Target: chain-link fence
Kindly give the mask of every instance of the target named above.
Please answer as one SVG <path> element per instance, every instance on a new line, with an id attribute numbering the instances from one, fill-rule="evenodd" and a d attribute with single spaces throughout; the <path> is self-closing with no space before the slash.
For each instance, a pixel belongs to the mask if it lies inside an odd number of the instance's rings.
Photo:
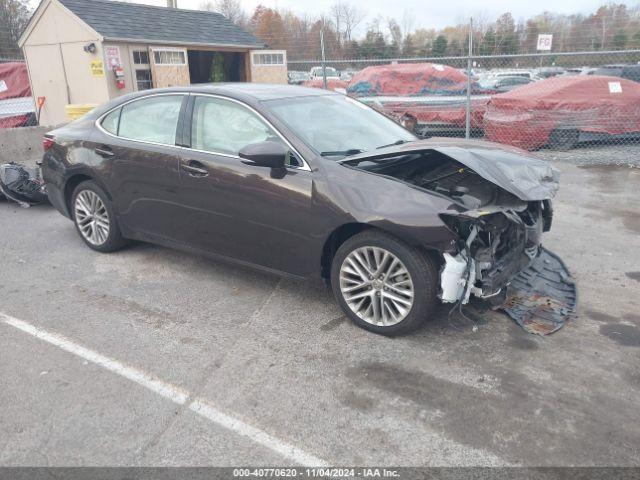
<path id="1" fill-rule="evenodd" d="M 0 129 L 3 129 L 37 125 L 37 118 L 34 101 L 31 95 L 26 66 L 23 60 L 18 57 L 0 57 Z"/>
<path id="2" fill-rule="evenodd" d="M 620 144 L 627 145 L 640 145 L 640 50 L 576 52 L 381 59 L 341 60 L 326 59 L 324 67 L 327 77 L 327 87 L 341 91 L 384 112 L 414 131 L 419 137 L 450 136 L 482 138 L 531 150 L 546 148 L 565 150 L 584 145 Z M 308 72 L 315 77 L 322 76 L 322 61 L 290 61 L 288 65 L 291 79 L 297 78 L 295 72 Z M 314 86 L 324 86 L 321 78 Z"/>

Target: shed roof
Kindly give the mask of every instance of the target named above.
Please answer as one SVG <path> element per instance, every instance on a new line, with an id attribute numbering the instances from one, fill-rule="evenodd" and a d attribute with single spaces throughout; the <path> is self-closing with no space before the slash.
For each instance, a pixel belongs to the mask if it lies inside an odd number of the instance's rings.
<path id="1" fill-rule="evenodd" d="M 255 48 L 264 48 L 264 43 L 229 20 L 220 13 L 197 10 L 176 9 L 110 0 L 58 0 L 69 10 L 106 39 L 113 40 L 124 40 L 160 43 L 229 46 L 239 46 Z"/>

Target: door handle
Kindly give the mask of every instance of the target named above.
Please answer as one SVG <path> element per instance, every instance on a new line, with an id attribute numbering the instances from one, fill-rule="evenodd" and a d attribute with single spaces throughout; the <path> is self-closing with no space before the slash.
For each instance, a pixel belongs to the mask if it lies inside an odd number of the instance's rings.
<path id="1" fill-rule="evenodd" d="M 94 151 L 96 154 L 106 158 L 115 156 L 114 152 L 109 147 L 105 146 L 101 146 L 101 147 L 94 149 Z"/>
<path id="2" fill-rule="evenodd" d="M 200 164 L 196 162 L 192 162 L 189 164 L 181 164 L 181 168 L 185 171 L 191 176 L 196 177 L 205 177 L 209 175 L 209 171 Z"/>

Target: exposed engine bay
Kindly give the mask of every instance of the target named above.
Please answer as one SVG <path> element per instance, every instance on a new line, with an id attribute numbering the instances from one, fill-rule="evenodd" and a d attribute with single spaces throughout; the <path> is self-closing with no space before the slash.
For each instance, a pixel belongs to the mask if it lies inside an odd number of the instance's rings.
<path id="1" fill-rule="evenodd" d="M 517 197 L 483 178 L 470 168 L 444 155 L 436 153 L 426 154 L 412 154 L 391 162 L 384 162 L 372 165 L 364 165 L 360 167 L 371 172 L 393 177 L 403 181 L 448 197 L 470 210 L 491 205 L 522 207 L 526 202 L 520 201 Z"/>
<path id="2" fill-rule="evenodd" d="M 460 305 L 468 303 L 472 295 L 487 301 L 495 308 L 502 308 L 531 333 L 546 334 L 561 328 L 564 317 L 575 309 L 575 286 L 564 264 L 552 261 L 557 258 L 541 246 L 542 233 L 550 230 L 553 214 L 550 196 L 535 199 L 519 197 L 462 163 L 438 151 L 413 153 L 384 159 L 374 159 L 358 164 L 359 168 L 381 175 L 392 177 L 451 200 L 453 204 L 452 210 L 440 214 L 441 219 L 457 237 L 456 252 L 443 252 L 443 263 L 440 274 L 440 297 L 442 302 Z M 554 263 L 555 269 L 564 271 L 553 279 L 553 285 L 545 286 L 545 280 L 535 279 L 535 271 L 544 271 L 544 264 Z M 518 277 L 525 278 L 518 283 L 517 295 L 511 286 Z M 529 299 L 525 286 L 530 279 L 532 286 Z M 537 316 L 541 318 L 542 326 L 531 320 Z M 546 290 L 550 291 L 555 297 L 551 298 Z M 537 261 L 543 255 L 545 259 Z"/>

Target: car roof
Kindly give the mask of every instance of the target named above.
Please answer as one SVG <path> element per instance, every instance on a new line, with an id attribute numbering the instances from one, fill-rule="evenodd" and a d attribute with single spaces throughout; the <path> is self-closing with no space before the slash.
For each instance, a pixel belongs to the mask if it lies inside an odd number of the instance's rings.
<path id="1" fill-rule="evenodd" d="M 216 83 L 154 89 L 135 92 L 112 99 L 96 108 L 86 115 L 87 118 L 97 118 L 106 112 L 120 105 L 132 100 L 154 95 L 172 93 L 202 93 L 219 95 L 242 101 L 249 104 L 255 104 L 264 101 L 318 96 L 341 95 L 338 93 L 328 90 L 284 84 L 266 84 L 238 82 L 234 83 Z"/>
<path id="2" fill-rule="evenodd" d="M 218 94 L 244 100 L 262 101 L 309 96 L 336 95 L 338 94 L 328 90 L 283 84 L 239 83 L 208 84 L 178 88 L 174 89 L 177 91 L 185 91 L 193 93 L 205 93 Z"/>

